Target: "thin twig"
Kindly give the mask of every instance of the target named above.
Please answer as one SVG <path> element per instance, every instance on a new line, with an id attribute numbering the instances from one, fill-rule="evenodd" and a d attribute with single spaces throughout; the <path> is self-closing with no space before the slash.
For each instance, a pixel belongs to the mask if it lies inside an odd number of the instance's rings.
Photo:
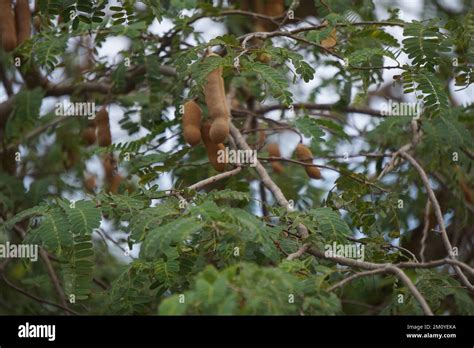
<path id="1" fill-rule="evenodd" d="M 238 174 L 242 169 L 243 168 L 239 166 L 229 171 L 221 173 L 203 180 L 194 184 L 190 186 L 189 185 L 189 189 L 198 191 L 199 190 L 204 187 L 208 185 L 218 181 Z"/>
<path id="2" fill-rule="evenodd" d="M 6 285 L 18 292 L 29 298 L 30 298 L 40 303 L 45 304 L 61 309 L 70 313 L 71 314 L 78 315 L 80 314 L 60 304 L 55 303 L 39 297 L 28 292 L 17 286 L 8 280 L 3 272 L 1 274 L 2 278 Z"/>
<path id="3" fill-rule="evenodd" d="M 300 258 L 306 252 L 310 246 L 311 245 L 307 243 L 305 244 L 295 252 L 288 255 L 286 259 L 290 261 L 296 259 Z"/>
<path id="4" fill-rule="evenodd" d="M 420 255 L 422 262 L 426 262 L 425 253 L 427 242 L 428 234 L 430 226 L 430 217 L 431 205 L 431 201 L 428 199 L 425 206 L 424 223 L 422 234 L 421 245 Z"/>

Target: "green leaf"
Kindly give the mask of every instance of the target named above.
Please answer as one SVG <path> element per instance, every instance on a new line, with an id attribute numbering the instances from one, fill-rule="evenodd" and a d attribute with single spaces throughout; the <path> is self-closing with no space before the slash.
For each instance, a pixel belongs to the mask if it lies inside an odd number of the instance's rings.
<path id="1" fill-rule="evenodd" d="M 193 218 L 182 218 L 156 228 L 150 231 L 143 244 L 143 250 L 145 257 L 153 257 L 158 251 L 167 249 L 172 243 L 179 243 L 191 235 L 191 234 L 200 230 L 202 225 Z"/>
<path id="2" fill-rule="evenodd" d="M 92 234 L 93 230 L 100 226 L 101 217 L 101 213 L 93 201 L 78 201 L 74 202 L 74 207 L 71 208 L 71 205 L 67 202 L 59 201 L 59 203 L 65 212 L 70 223 L 72 228 L 72 233 L 80 235 L 88 235 Z"/>
<path id="3" fill-rule="evenodd" d="M 55 252 L 60 252 L 65 247 L 69 247 L 73 245 L 73 237 L 70 225 L 65 214 L 59 209 L 55 209 L 44 214 L 44 219 L 41 224 L 33 233 L 37 233 L 48 250 Z"/>
<path id="4" fill-rule="evenodd" d="M 40 108 L 44 94 L 44 92 L 39 88 L 31 90 L 21 90 L 15 97 L 15 105 L 13 115 L 7 119 L 6 133 L 9 138 L 15 138 L 23 135 L 35 125 L 38 120 Z"/>
<path id="5" fill-rule="evenodd" d="M 243 67 L 248 70 L 252 71 L 258 74 L 264 81 L 272 94 L 275 98 L 279 100 L 286 105 L 292 104 L 292 94 L 288 90 L 288 82 L 285 75 L 279 70 L 265 64 L 257 62 L 249 63 L 243 63 Z M 244 59 L 243 62 L 247 62 Z"/>
<path id="6" fill-rule="evenodd" d="M 294 122 L 294 123 L 298 130 L 308 137 L 313 138 L 318 141 L 325 141 L 321 138 L 325 135 L 319 126 L 320 122 L 317 120 L 306 115 L 303 117 L 297 117 Z"/>
<path id="7" fill-rule="evenodd" d="M 308 215 L 312 217 L 317 224 L 321 233 L 322 233 L 324 237 L 332 240 L 351 235 L 352 233 L 346 222 L 342 220 L 338 213 L 337 213 L 330 208 L 322 208 L 312 209 L 307 212 Z"/>

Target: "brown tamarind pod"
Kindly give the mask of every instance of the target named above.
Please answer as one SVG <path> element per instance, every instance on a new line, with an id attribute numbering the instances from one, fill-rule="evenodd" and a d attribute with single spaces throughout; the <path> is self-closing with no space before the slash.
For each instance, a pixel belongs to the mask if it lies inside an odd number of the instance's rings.
<path id="1" fill-rule="evenodd" d="M 300 143 L 296 146 L 296 151 L 295 151 L 297 159 L 301 162 L 308 163 L 312 163 L 313 156 L 309 148 L 308 148 L 304 145 Z M 314 179 L 321 179 L 322 177 L 319 168 L 318 168 L 314 166 L 305 166 L 305 170 L 306 170 L 308 176 Z"/>
<path id="2" fill-rule="evenodd" d="M 229 119 L 221 118 L 219 118 L 214 120 L 211 126 L 210 133 L 210 137 L 212 141 L 216 144 L 222 143 L 226 140 L 230 130 L 229 125 Z"/>
<path id="3" fill-rule="evenodd" d="M 264 13 L 265 15 L 273 17 L 280 16 L 283 14 L 285 10 L 284 5 L 284 1 L 282 0 L 265 0 Z"/>
<path id="4" fill-rule="evenodd" d="M 82 132 L 81 137 L 85 144 L 90 145 L 94 144 L 96 141 L 96 131 L 95 127 L 87 126 Z"/>
<path id="5" fill-rule="evenodd" d="M 41 32 L 42 26 L 41 20 L 39 16 L 37 14 L 33 19 L 33 25 L 35 29 L 36 33 L 37 33 Z"/>
<path id="6" fill-rule="evenodd" d="M 120 175 L 117 174 L 113 176 L 110 182 L 109 188 L 108 191 L 113 194 L 116 194 L 118 191 L 119 186 L 123 179 L 124 178 Z"/>
<path id="7" fill-rule="evenodd" d="M 277 17 L 283 15 L 285 9 L 283 0 L 255 0 L 251 2 L 254 4 L 254 9 L 256 13 L 263 14 L 270 17 Z M 256 24 L 256 28 L 255 26 L 256 31 L 271 31 L 276 29 L 276 25 L 267 20 L 261 19 L 257 19 Z"/>
<path id="8" fill-rule="evenodd" d="M 19 45 L 31 37 L 31 14 L 29 6 L 29 0 L 17 0 L 15 8 L 15 20 L 17 39 L 17 45 Z"/>
<path id="9" fill-rule="evenodd" d="M 0 0 L 0 37 L 1 43 L 3 50 L 9 52 L 15 49 L 17 45 L 17 38 L 16 34 L 14 14 L 12 9 L 10 0 Z"/>
<path id="10" fill-rule="evenodd" d="M 460 177 L 459 182 L 460 186 L 464 194 L 465 199 L 468 203 L 473 204 L 474 198 L 473 194 L 471 190 L 465 181 L 461 178 Z"/>
<path id="11" fill-rule="evenodd" d="M 222 143 L 220 144 L 216 144 L 212 141 L 210 137 L 210 133 L 211 125 L 207 122 L 202 125 L 201 130 L 201 134 L 203 142 L 207 150 L 208 158 L 211 164 L 216 171 L 223 172 L 225 169 L 226 163 L 220 163 L 218 160 L 218 151 L 225 151 L 225 147 Z"/>
<path id="12" fill-rule="evenodd" d="M 109 115 L 105 107 L 105 105 L 96 115 L 97 132 L 98 144 L 99 146 L 104 147 L 111 145 L 111 136 L 109 120 Z"/>
<path id="13" fill-rule="evenodd" d="M 103 164 L 105 175 L 106 181 L 111 182 L 113 178 L 116 174 L 116 162 L 114 158 L 113 154 L 104 154 L 103 159 Z"/>
<path id="14" fill-rule="evenodd" d="M 93 193 L 96 187 L 96 177 L 94 176 L 90 176 L 86 178 L 85 178 L 84 182 L 84 186 L 87 191 Z"/>
<path id="15" fill-rule="evenodd" d="M 277 143 L 271 143 L 267 145 L 268 152 L 271 158 L 272 157 L 281 157 L 279 146 Z M 280 161 L 271 161 L 271 165 L 274 171 L 279 174 L 283 172 L 284 172 L 284 167 Z"/>
<path id="16" fill-rule="evenodd" d="M 80 158 L 80 156 L 77 150 L 78 149 L 67 148 L 66 150 L 65 148 L 65 152 L 63 155 L 63 163 L 64 167 L 68 170 L 74 167 L 78 162 Z"/>
<path id="17" fill-rule="evenodd" d="M 201 142 L 201 119 L 202 113 L 201 109 L 197 103 L 191 100 L 184 104 L 184 112 L 182 120 L 183 134 L 184 138 L 189 145 L 194 146 Z"/>
<path id="18" fill-rule="evenodd" d="M 336 28 L 333 28 L 330 33 L 328 37 L 325 39 L 321 40 L 320 44 L 325 48 L 330 49 L 337 45 L 337 33 Z M 328 22 L 325 20 L 322 24 L 328 26 Z"/>
<path id="19" fill-rule="evenodd" d="M 210 140 L 216 144 L 225 142 L 229 133 L 230 115 L 230 111 L 227 103 L 224 82 L 222 75 L 222 68 L 219 67 L 209 73 L 204 88 L 205 101 L 208 108 L 210 118 L 214 120 L 213 121 L 210 131 Z M 208 56 L 217 56 L 213 53 Z"/>

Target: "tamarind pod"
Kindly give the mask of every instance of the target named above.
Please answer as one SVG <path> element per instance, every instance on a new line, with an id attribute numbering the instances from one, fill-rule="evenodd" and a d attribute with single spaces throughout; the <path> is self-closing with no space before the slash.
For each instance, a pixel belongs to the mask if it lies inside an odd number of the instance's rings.
<path id="1" fill-rule="evenodd" d="M 103 107 L 96 115 L 97 132 L 98 144 L 99 146 L 104 147 L 111 145 L 111 136 L 109 120 L 109 115 L 105 107 Z"/>
<path id="2" fill-rule="evenodd" d="M 116 162 L 112 154 L 105 154 L 102 161 L 104 169 L 106 181 L 111 182 L 113 178 L 116 174 L 115 175 L 116 169 Z"/>
<path id="3" fill-rule="evenodd" d="M 216 119 L 222 117 L 230 117 L 230 113 L 226 102 L 226 98 L 224 90 L 224 82 L 222 76 L 222 69 L 223 68 L 219 67 L 208 74 L 206 83 L 204 87 L 204 93 L 206 104 L 208 107 L 209 115 L 212 119 Z"/>
<path id="4" fill-rule="evenodd" d="M 295 151 L 297 159 L 301 162 L 307 163 L 311 163 L 312 165 L 313 156 L 309 148 L 300 143 L 296 146 L 296 151 Z M 322 177 L 319 168 L 318 168 L 314 166 L 305 166 L 305 170 L 308 176 L 314 179 L 321 179 Z"/>
<path id="5" fill-rule="evenodd" d="M 123 179 L 123 177 L 117 174 L 118 175 L 114 175 L 110 183 L 108 191 L 113 194 L 116 194 L 118 191 L 119 186 Z"/>
<path id="6" fill-rule="evenodd" d="M 264 9 L 264 13 L 265 15 L 273 17 L 280 16 L 284 13 L 285 10 L 284 5 L 284 1 L 282 0 L 265 0 Z"/>
<path id="7" fill-rule="evenodd" d="M 197 103 L 193 101 L 189 101 L 184 104 L 184 112 L 182 120 L 183 134 L 184 138 L 186 142 L 193 146 L 197 145 L 201 140 L 201 132 L 200 128 L 202 112 L 201 109 Z"/>
<path id="8" fill-rule="evenodd" d="M 271 162 L 272 169 L 277 173 L 279 174 L 283 173 L 285 169 L 282 163 L 276 161 L 272 161 L 274 162 Z"/>
<path id="9" fill-rule="evenodd" d="M 229 119 L 221 118 L 217 118 L 219 119 L 214 120 L 211 126 L 210 133 L 210 137 L 212 141 L 216 144 L 222 143 L 226 140 L 230 130 Z"/>
<path id="10" fill-rule="evenodd" d="M 17 45 L 17 39 L 15 25 L 15 21 L 12 9 L 10 0 L 0 0 L 0 38 L 3 50 L 9 52 L 15 49 Z"/>
<path id="11" fill-rule="evenodd" d="M 305 169 L 307 174 L 310 178 L 317 179 L 321 179 L 322 177 L 319 168 L 314 166 L 306 166 Z"/>
<path id="12" fill-rule="evenodd" d="M 223 172 L 225 169 L 226 163 L 220 163 L 218 160 L 218 153 L 220 150 L 225 151 L 225 147 L 222 143 L 220 144 L 216 144 L 212 141 L 210 137 L 210 133 L 211 125 L 207 122 L 202 125 L 201 131 L 202 139 L 207 151 L 208 158 L 211 164 L 216 171 Z"/>
<path id="13" fill-rule="evenodd" d="M 76 165 L 80 158 L 80 156 L 77 150 L 75 149 L 68 148 L 65 152 L 65 158 L 63 154 L 63 162 L 65 169 L 69 170 L 70 169 L 74 167 Z"/>
<path id="14" fill-rule="evenodd" d="M 274 17 L 280 16 L 284 13 L 285 9 L 283 0 L 254 0 L 255 13 L 263 14 L 267 16 Z M 275 24 L 263 19 L 256 19 L 256 31 L 272 31 L 276 29 L 276 25 Z"/>
<path id="15" fill-rule="evenodd" d="M 267 145 L 268 152 L 270 156 L 271 157 L 281 157 L 279 146 L 277 143 L 271 143 Z M 271 165 L 274 171 L 279 174 L 283 172 L 284 172 L 284 167 L 281 163 L 280 161 L 271 161 Z"/>
<path id="16" fill-rule="evenodd" d="M 103 106 L 96 114 L 96 116 L 94 120 L 96 124 L 96 125 L 103 124 L 109 124 L 109 116 L 107 110 L 105 106 Z"/>
<path id="17" fill-rule="evenodd" d="M 302 162 L 306 162 L 309 160 L 311 161 L 313 158 L 313 156 L 309 148 L 304 145 L 300 143 L 299 143 L 296 148 L 295 153 L 298 160 Z"/>
<path id="18" fill-rule="evenodd" d="M 336 28 L 332 28 L 331 32 L 327 38 L 322 40 L 321 40 L 320 44 L 325 48 L 330 49 L 337 45 L 337 33 Z M 327 26 L 328 22 L 325 20 L 322 24 Z"/>
<path id="19" fill-rule="evenodd" d="M 90 176 L 86 178 L 85 178 L 84 182 L 84 186 L 86 190 L 90 192 L 94 192 L 94 191 L 96 187 L 96 177 L 94 176 Z"/>
<path id="20" fill-rule="evenodd" d="M 36 33 L 37 33 L 41 32 L 42 26 L 41 20 L 39 16 L 37 14 L 33 19 L 33 25 L 35 29 Z"/>
<path id="21" fill-rule="evenodd" d="M 472 204 L 474 200 L 474 198 L 473 194 L 471 190 L 465 181 L 461 178 L 460 177 L 459 182 L 460 186 L 464 194 L 465 200 L 470 203 Z"/>
<path id="22" fill-rule="evenodd" d="M 17 38 L 17 45 L 19 45 L 31 37 L 31 14 L 28 0 L 17 0 L 15 8 L 15 19 Z"/>
<path id="23" fill-rule="evenodd" d="M 223 143 L 226 139 L 229 133 L 230 111 L 227 103 L 224 82 L 222 75 L 222 68 L 220 67 L 215 69 L 208 74 L 204 90 L 205 101 L 208 108 L 210 118 L 214 120 L 210 132 L 210 139 L 216 144 Z M 209 56 L 215 56 L 215 54 L 210 54 Z"/>
<path id="24" fill-rule="evenodd" d="M 25 71 L 23 75 L 25 82 L 29 89 L 33 89 L 37 87 L 41 87 L 47 90 L 49 82 L 47 78 L 41 74 L 37 67 L 33 66 L 28 66 Z"/>
<path id="25" fill-rule="evenodd" d="M 88 126 L 83 130 L 81 135 L 83 140 L 85 144 L 90 145 L 94 144 L 96 141 L 96 131 L 95 127 L 92 127 Z"/>

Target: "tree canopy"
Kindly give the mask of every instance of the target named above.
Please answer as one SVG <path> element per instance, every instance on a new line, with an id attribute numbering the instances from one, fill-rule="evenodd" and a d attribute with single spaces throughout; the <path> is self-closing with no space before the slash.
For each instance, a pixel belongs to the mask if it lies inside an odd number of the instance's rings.
<path id="1" fill-rule="evenodd" d="M 152 0 L 134 1 L 72 0 L 68 1 L 1 1 L 0 15 L 0 80 L 0 314 L 104 314 L 339 315 L 474 314 L 474 220 L 473 189 L 474 11 L 469 0 L 450 6 L 437 0 L 419 2 L 395 1 L 390 4 L 373 0 L 254 1 Z M 37 257 L 21 257 L 21 250 L 39 251 Z"/>

